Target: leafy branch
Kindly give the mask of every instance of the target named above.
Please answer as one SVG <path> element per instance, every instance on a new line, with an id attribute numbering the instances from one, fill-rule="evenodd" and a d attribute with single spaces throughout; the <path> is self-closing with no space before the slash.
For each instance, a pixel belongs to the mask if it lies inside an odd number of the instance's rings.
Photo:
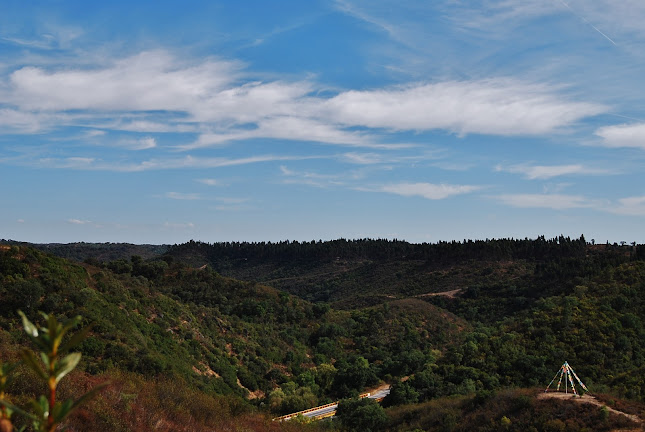
<path id="1" fill-rule="evenodd" d="M 11 404 L 4 397 L 4 392 L 12 367 L 0 366 L 0 421 L 8 421 L 12 412 L 25 416 L 31 420 L 36 431 L 45 432 L 54 432 L 57 426 L 72 412 L 102 389 L 106 384 L 99 385 L 76 400 L 70 399 L 62 402 L 57 400 L 57 387 L 61 379 L 73 370 L 78 364 L 81 358 L 81 354 L 77 352 L 69 353 L 69 351 L 83 341 L 89 333 L 91 326 L 86 327 L 71 336 L 67 341 L 63 342 L 64 336 L 81 322 L 82 317 L 77 316 L 64 323 L 60 323 L 53 314 L 49 315 L 41 312 L 46 324 L 45 326 L 37 326 L 30 321 L 23 312 L 19 311 L 24 329 L 30 339 L 39 350 L 37 354 L 27 349 L 22 349 L 20 353 L 23 363 L 36 373 L 47 385 L 48 391 L 46 395 L 42 395 L 30 402 L 31 413 L 26 411 Z M 11 432 L 10 423 L 6 430 Z"/>

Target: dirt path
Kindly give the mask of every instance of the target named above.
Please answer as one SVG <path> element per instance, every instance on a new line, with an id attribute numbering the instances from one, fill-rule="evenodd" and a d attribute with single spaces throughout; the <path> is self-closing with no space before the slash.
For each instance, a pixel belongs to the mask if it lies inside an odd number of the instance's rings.
<path id="1" fill-rule="evenodd" d="M 444 296 L 449 298 L 453 298 L 463 290 L 460 289 L 454 289 L 454 290 L 432 293 L 421 294 L 416 296 L 417 297 L 423 297 L 440 296 Z"/>
<path id="2" fill-rule="evenodd" d="M 570 393 L 566 394 L 561 392 L 550 392 L 546 393 L 541 393 L 536 397 L 539 399 L 545 399 L 550 398 L 572 400 L 579 403 L 589 403 L 601 407 L 605 406 L 609 411 L 619 415 L 622 415 L 637 423 L 642 424 L 642 420 L 638 416 L 622 412 L 607 406 L 592 396 L 588 394 L 586 394 L 581 397 L 575 397 Z"/>

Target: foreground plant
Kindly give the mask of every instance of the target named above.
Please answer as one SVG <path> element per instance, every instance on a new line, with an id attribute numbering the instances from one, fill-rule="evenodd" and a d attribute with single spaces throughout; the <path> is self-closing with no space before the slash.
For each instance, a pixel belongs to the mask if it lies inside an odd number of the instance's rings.
<path id="1" fill-rule="evenodd" d="M 6 389 L 10 383 L 11 379 L 11 374 L 16 365 L 8 363 L 4 363 L 0 361 L 0 402 L 7 401 L 6 396 Z M 4 405 L 0 405 L 0 432 L 11 432 L 13 429 L 10 419 L 12 414 L 12 410 Z"/>
<path id="2" fill-rule="evenodd" d="M 81 356 L 78 352 L 66 354 L 74 347 L 84 340 L 87 336 L 91 326 L 86 327 L 73 335 L 63 344 L 63 338 L 70 330 L 78 325 L 83 319 L 79 316 L 71 319 L 65 323 L 61 323 L 52 315 L 41 313 L 46 322 L 46 326 L 39 327 L 34 324 L 19 310 L 25 332 L 40 351 L 38 356 L 33 352 L 27 349 L 21 350 L 20 354 L 23 362 L 39 376 L 47 385 L 48 392 L 31 401 L 31 413 L 21 409 L 0 398 L 0 403 L 4 410 L 21 414 L 31 419 L 35 430 L 42 432 L 54 432 L 57 426 L 72 412 L 79 406 L 97 393 L 105 384 L 96 387 L 77 399 L 69 399 L 63 402 L 57 400 L 57 386 L 61 379 L 75 368 L 80 360 Z"/>

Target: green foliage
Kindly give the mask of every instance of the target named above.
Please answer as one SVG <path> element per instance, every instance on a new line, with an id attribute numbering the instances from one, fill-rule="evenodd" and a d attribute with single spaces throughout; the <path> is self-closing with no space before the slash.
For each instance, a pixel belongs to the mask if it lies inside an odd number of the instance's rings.
<path id="1" fill-rule="evenodd" d="M 37 310 L 47 310 L 53 315 L 67 317 L 81 315 L 96 323 L 91 336 L 77 346 L 84 358 L 76 367 L 92 375 L 122 371 L 152 380 L 168 377 L 210 396 L 217 394 L 230 398 L 252 397 L 250 404 L 272 408 L 275 414 L 356 395 L 381 381 L 395 382 L 386 403 L 399 406 L 415 400 L 425 401 L 448 396 L 477 394 L 482 405 L 493 390 L 523 386 L 545 386 L 564 359 L 569 360 L 588 387 L 639 400 L 645 399 L 645 330 L 642 319 L 645 314 L 645 264 L 634 248 L 588 246 L 581 240 L 560 237 L 556 239 L 469 241 L 421 245 L 375 240 L 266 244 L 231 243 L 211 245 L 192 242 L 172 248 L 167 256 L 119 245 L 96 246 L 109 255 L 79 255 L 95 246 L 72 244 L 68 251 L 86 262 L 81 266 L 22 245 L 0 250 L 0 328 L 10 331 L 3 341 L 14 352 L 26 339 L 12 330 L 17 324 L 12 312 L 19 306 L 31 320 Z M 454 428 L 462 408 L 451 407 L 435 423 L 443 430 Z M 518 428 L 516 418 L 505 412 L 491 418 L 499 428 L 504 415 L 511 421 L 510 429 Z M 76 359 L 61 355 L 58 367 L 64 372 Z M 533 410 L 530 401 L 517 397 L 517 410 Z M 43 368 L 42 358 L 26 360 Z M 62 254 L 67 250 L 60 245 L 51 248 Z M 456 290 L 451 296 L 430 294 Z M 409 380 L 400 384 L 397 379 L 408 376 Z M 303 298 L 273 289 L 284 289 Z"/>
<path id="2" fill-rule="evenodd" d="M 383 406 L 386 407 L 397 405 L 416 403 L 419 399 L 419 393 L 406 381 L 404 382 L 398 381 L 391 385 L 389 394 L 383 399 Z"/>
<path id="3" fill-rule="evenodd" d="M 4 404 L 9 402 L 6 392 L 8 387 L 11 383 L 12 379 L 12 374 L 16 366 L 15 364 L 9 363 L 4 363 L 0 360 L 0 430 L 11 432 L 12 428 L 11 421 L 11 415 L 14 413 L 11 407 Z"/>
<path id="4" fill-rule="evenodd" d="M 19 311 L 25 332 L 34 345 L 40 350 L 39 357 L 28 349 L 24 349 L 20 352 L 23 363 L 47 384 L 47 395 L 42 395 L 30 402 L 30 412 L 21 409 L 10 403 L 4 399 L 4 391 L 8 383 L 7 375 L 14 368 L 0 365 L 0 403 L 4 407 L 1 418 L 8 419 L 12 411 L 30 418 L 35 430 L 53 432 L 63 420 L 83 403 L 92 397 L 102 387 L 96 387 L 76 400 L 69 399 L 62 402 L 57 400 L 57 387 L 62 378 L 72 371 L 77 365 L 82 355 L 78 352 L 67 354 L 69 350 L 78 345 L 87 335 L 89 331 L 89 326 L 76 333 L 65 341 L 62 340 L 70 330 L 78 325 L 82 319 L 80 315 L 64 323 L 60 323 L 54 316 L 42 313 L 47 326 L 39 327 L 33 324 L 22 311 Z"/>
<path id="5" fill-rule="evenodd" d="M 388 417 L 384 410 L 377 402 L 372 399 L 366 398 L 360 399 L 344 399 L 339 402 L 336 414 L 341 424 L 342 430 L 361 432 L 373 432 L 382 430 L 388 421 Z"/>

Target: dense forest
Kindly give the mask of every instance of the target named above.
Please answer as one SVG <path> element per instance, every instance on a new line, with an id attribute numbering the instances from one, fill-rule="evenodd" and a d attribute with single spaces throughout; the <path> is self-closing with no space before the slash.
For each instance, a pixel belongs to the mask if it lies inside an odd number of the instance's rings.
<path id="1" fill-rule="evenodd" d="M 95 430 L 212 430 L 213 423 L 234 430 L 502 430 L 566 430 L 604 430 L 629 426 L 628 420 L 593 407 L 575 408 L 533 398 L 567 359 L 591 390 L 642 415 L 645 399 L 645 246 L 633 244 L 603 244 L 562 237 L 551 239 L 511 239 L 420 244 L 385 240 L 340 240 L 329 242 L 235 243 L 189 243 L 171 246 L 144 246 L 113 244 L 32 245 L 0 241 L 0 362 L 17 362 L 20 348 L 29 344 L 20 325 L 18 309 L 37 322 L 41 310 L 65 319 L 79 314 L 94 327 L 79 347 L 83 360 L 63 390 L 71 395 L 99 382 L 110 382 L 103 392 L 67 420 L 70 429 L 92 424 Z M 270 422 L 271 417 L 342 399 L 337 420 L 311 424 Z M 37 379 L 21 366 L 7 392 L 19 404 L 38 392 Z M 350 398 L 384 383 L 392 384 L 391 393 L 380 406 Z"/>

